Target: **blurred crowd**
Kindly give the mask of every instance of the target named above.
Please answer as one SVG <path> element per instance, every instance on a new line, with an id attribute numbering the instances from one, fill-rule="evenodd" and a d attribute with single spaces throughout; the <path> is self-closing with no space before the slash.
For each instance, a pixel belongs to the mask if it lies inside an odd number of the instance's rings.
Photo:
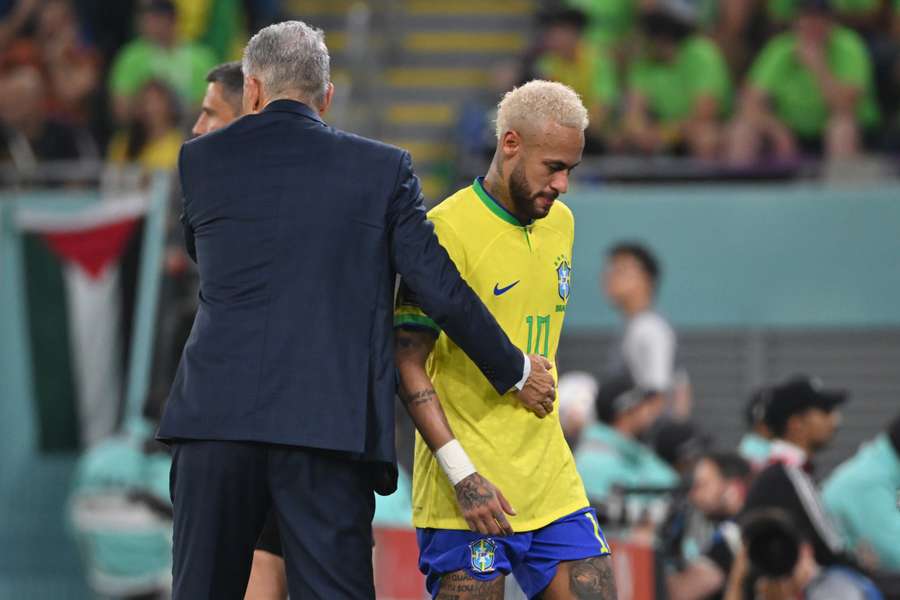
<path id="1" fill-rule="evenodd" d="M 495 93 L 535 77 L 561 81 L 576 89 L 589 108 L 591 120 L 586 151 L 593 154 L 686 156 L 726 164 L 737 169 L 775 163 L 791 163 L 807 157 L 850 158 L 865 153 L 896 151 L 900 140 L 898 92 L 900 88 L 900 3 L 890 0 L 569 0 L 552 3 L 539 17 L 538 34 L 518 64 L 497 69 L 494 78 Z M 493 148 L 489 135 L 479 142 L 477 128 L 463 129 L 466 144 L 477 149 L 481 143 Z"/>
<path id="2" fill-rule="evenodd" d="M 900 533 L 900 413 L 872 440 L 822 481 L 816 468 L 816 458 L 839 433 L 843 406 L 851 400 L 849 391 L 829 388 L 811 374 L 799 374 L 758 387 L 745 402 L 746 433 L 736 448 L 723 447 L 715 436 L 703 430 L 704 418 L 693 413 L 689 380 L 679 365 L 676 335 L 653 305 L 662 270 L 651 250 L 640 243 L 624 242 L 609 249 L 601 283 L 607 299 L 623 316 L 623 336 L 601 377 L 582 372 L 564 373 L 559 382 L 560 420 L 592 504 L 597 508 L 608 537 L 652 548 L 658 557 L 659 597 L 671 600 L 741 599 L 790 600 L 856 600 L 900 597 L 900 551 L 895 541 Z"/>
<path id="3" fill-rule="evenodd" d="M 38 164 L 48 161 L 108 160 L 113 163 L 136 163 L 149 170 L 174 168 L 189 123 L 193 121 L 207 87 L 206 73 L 218 63 L 239 57 L 248 32 L 276 19 L 280 3 L 272 0 L 88 0 L 7 0 L 0 2 L 0 162 L 21 172 L 33 171 Z"/>

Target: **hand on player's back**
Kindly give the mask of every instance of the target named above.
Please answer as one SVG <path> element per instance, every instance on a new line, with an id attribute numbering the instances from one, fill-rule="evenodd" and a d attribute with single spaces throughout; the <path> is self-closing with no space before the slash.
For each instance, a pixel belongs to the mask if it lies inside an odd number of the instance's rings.
<path id="1" fill-rule="evenodd" d="M 514 532 L 507 519 L 506 514 L 512 515 L 516 514 L 500 490 L 489 481 L 476 472 L 461 480 L 455 487 L 457 501 L 461 511 L 471 530 L 487 535 L 510 535 Z"/>
<path id="2" fill-rule="evenodd" d="M 550 370 L 552 365 L 545 357 L 534 354 L 528 356 L 531 363 L 531 372 L 522 390 L 515 393 L 522 405 L 540 418 L 544 418 L 553 411 L 553 403 L 555 399 L 555 384 Z"/>

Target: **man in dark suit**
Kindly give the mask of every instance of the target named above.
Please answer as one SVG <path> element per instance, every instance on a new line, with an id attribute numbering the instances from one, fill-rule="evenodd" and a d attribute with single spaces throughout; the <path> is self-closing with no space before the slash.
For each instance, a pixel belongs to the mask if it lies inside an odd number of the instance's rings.
<path id="1" fill-rule="evenodd" d="M 174 507 L 174 600 L 243 598 L 253 549 L 269 508 L 276 512 L 285 551 L 291 597 L 359 600 L 374 597 L 371 560 L 373 492 L 392 493 L 396 476 L 393 430 L 395 379 L 393 360 L 392 297 L 397 272 L 418 296 L 424 309 L 472 359 L 500 395 L 513 390 L 526 408 L 545 417 L 555 394 L 545 359 L 518 351 L 458 273 L 427 223 L 418 182 L 407 152 L 329 128 L 321 118 L 334 96 L 323 33 L 295 20 L 267 27 L 251 38 L 244 55 L 244 118 L 185 144 L 179 160 L 187 247 L 200 273 L 200 303 L 158 434 L 174 446 L 171 482 Z"/>

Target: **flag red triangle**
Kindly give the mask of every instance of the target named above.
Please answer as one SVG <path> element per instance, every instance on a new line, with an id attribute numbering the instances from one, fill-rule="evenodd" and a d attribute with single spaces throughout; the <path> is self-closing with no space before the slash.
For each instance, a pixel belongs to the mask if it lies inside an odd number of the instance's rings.
<path id="1" fill-rule="evenodd" d="M 98 278 L 109 264 L 119 259 L 124 252 L 126 245 L 133 235 L 138 219 L 133 218 L 76 231 L 56 232 L 45 232 L 41 234 L 53 252 L 63 260 L 76 263 L 93 279 Z"/>

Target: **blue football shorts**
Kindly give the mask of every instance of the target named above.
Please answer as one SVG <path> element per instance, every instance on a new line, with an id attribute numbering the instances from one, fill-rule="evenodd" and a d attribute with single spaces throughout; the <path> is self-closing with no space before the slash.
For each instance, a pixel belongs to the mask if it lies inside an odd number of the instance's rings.
<path id="1" fill-rule="evenodd" d="M 487 537 L 479 533 L 465 530 L 417 529 L 417 539 L 420 553 L 419 567 L 426 577 L 426 586 L 433 598 L 437 596 L 443 575 L 462 570 L 476 580 L 489 580 L 512 573 L 520 586 L 529 598 L 534 598 L 550 584 L 560 562 L 609 555 L 610 549 L 598 524 L 596 512 L 591 508 L 585 508 L 563 517 L 540 529 L 506 536 Z"/>

